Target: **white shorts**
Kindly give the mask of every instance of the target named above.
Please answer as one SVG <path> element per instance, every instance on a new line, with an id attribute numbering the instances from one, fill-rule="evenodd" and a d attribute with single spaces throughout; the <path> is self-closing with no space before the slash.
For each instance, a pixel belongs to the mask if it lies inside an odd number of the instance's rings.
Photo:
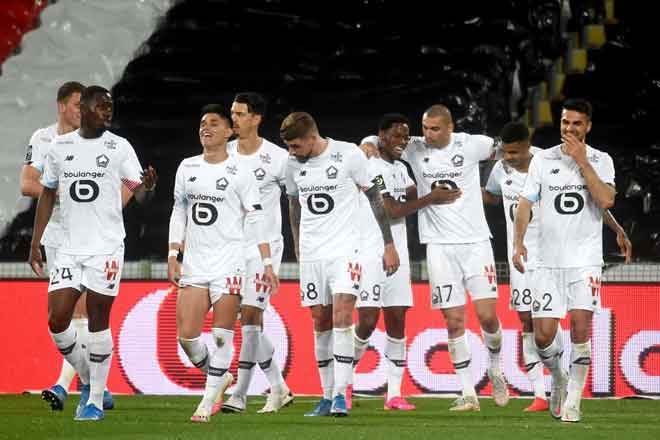
<path id="1" fill-rule="evenodd" d="M 44 246 L 45 252 L 46 264 L 48 269 L 50 270 L 50 268 L 54 268 L 55 264 L 55 261 L 57 253 L 57 247 L 49 246 Z"/>
<path id="2" fill-rule="evenodd" d="M 369 307 L 385 307 L 404 306 L 411 307 L 413 303 L 412 289 L 410 279 L 410 268 L 409 264 L 402 264 L 394 274 L 388 277 L 382 267 L 382 259 L 366 259 L 362 268 L 361 289 L 356 304 L 356 308 Z"/>
<path id="3" fill-rule="evenodd" d="M 179 282 L 179 286 L 183 288 L 189 286 L 208 290 L 209 298 L 212 305 L 216 302 L 224 295 L 235 295 L 240 296 L 244 288 L 244 281 L 246 277 L 245 267 L 240 265 L 236 269 L 221 274 L 205 275 L 195 274 L 183 275 Z"/>
<path id="4" fill-rule="evenodd" d="M 556 318 L 561 319 L 565 317 L 567 311 L 577 309 L 597 312 L 600 308 L 601 301 L 600 294 L 602 267 L 598 266 L 589 266 L 591 267 L 554 269 L 548 268 L 537 268 L 534 272 L 532 318 Z"/>
<path id="5" fill-rule="evenodd" d="M 246 281 L 242 296 L 241 305 L 251 306 L 264 310 L 268 307 L 271 290 L 261 281 L 263 278 L 264 268 L 261 257 L 248 259 L 246 262 Z M 271 258 L 273 263 L 273 269 L 276 275 L 279 273 L 283 252 L 283 239 L 270 243 Z"/>
<path id="6" fill-rule="evenodd" d="M 123 245 L 112 254 L 93 256 L 84 256 L 67 254 L 57 251 L 54 265 L 50 267 L 50 279 L 48 292 L 66 288 L 72 288 L 81 292 L 84 288 L 108 296 L 114 296 L 118 295 L 123 265 L 124 247 Z"/>
<path id="7" fill-rule="evenodd" d="M 497 283 L 495 266 L 491 244 L 489 240 L 480 242 L 465 244 L 427 244 L 427 263 L 431 293 L 431 308 L 436 309 L 443 309 L 461 306 L 466 303 L 466 292 L 469 291 L 473 301 L 490 298 L 498 298 Z"/>
<path id="8" fill-rule="evenodd" d="M 339 293 L 350 294 L 358 297 L 360 290 L 362 265 L 359 258 L 354 256 L 300 263 L 300 276 L 301 302 L 303 307 L 309 307 L 317 305 L 329 305 L 333 304 L 332 295 Z"/>
<path id="9" fill-rule="evenodd" d="M 509 270 L 510 286 L 510 297 L 509 308 L 518 312 L 529 312 L 532 310 L 534 270 L 526 269 L 524 273 L 520 273 L 515 267 L 510 266 Z"/>

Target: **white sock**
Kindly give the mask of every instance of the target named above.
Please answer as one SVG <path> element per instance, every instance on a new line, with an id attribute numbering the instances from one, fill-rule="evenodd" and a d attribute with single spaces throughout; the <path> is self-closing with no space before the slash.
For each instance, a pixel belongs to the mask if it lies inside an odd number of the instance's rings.
<path id="1" fill-rule="evenodd" d="M 349 378 L 348 385 L 353 385 L 355 372 L 358 364 L 361 359 L 366 351 L 368 347 L 368 339 L 362 339 L 355 333 L 355 326 L 353 330 L 354 346 L 354 358 L 352 372 Z"/>
<path id="2" fill-rule="evenodd" d="M 388 386 L 387 397 L 389 399 L 401 396 L 401 384 L 406 362 L 406 338 L 398 339 L 387 336 L 386 338 L 385 355 L 388 360 L 387 379 Z"/>
<path id="3" fill-rule="evenodd" d="M 53 340 L 59 351 L 75 370 L 83 384 L 89 384 L 89 366 L 85 357 L 84 351 L 77 340 L 77 332 L 71 324 L 66 330 L 60 333 L 50 333 Z"/>
<path id="4" fill-rule="evenodd" d="M 551 373 L 554 381 L 562 373 L 561 360 L 563 353 L 563 347 L 560 327 L 558 327 L 554 338 L 552 342 L 548 347 L 542 348 L 537 347 L 537 351 L 543 363 Z"/>
<path id="5" fill-rule="evenodd" d="M 451 359 L 462 386 L 462 393 L 464 397 L 469 396 L 476 396 L 476 391 L 474 387 L 470 366 L 471 360 L 471 355 L 465 332 L 464 334 L 454 339 L 448 339 L 448 347 Z"/>
<path id="6" fill-rule="evenodd" d="M 586 381 L 591 360 L 591 340 L 584 343 L 572 343 L 571 360 L 568 387 L 568 391 L 566 404 L 579 407 L 583 391 Z"/>
<path id="7" fill-rule="evenodd" d="M 231 365 L 234 331 L 221 328 L 212 328 L 212 332 L 217 348 L 211 357 L 209 364 L 205 389 L 201 404 L 210 412 L 216 399 L 223 377 Z"/>
<path id="8" fill-rule="evenodd" d="M 279 367 L 273 358 L 274 350 L 272 343 L 265 333 L 263 331 L 259 333 L 259 344 L 257 352 L 257 362 L 264 373 L 271 386 L 271 389 L 280 387 L 284 385 L 285 386 L 283 377 Z"/>
<path id="9" fill-rule="evenodd" d="M 195 367 L 206 373 L 208 372 L 209 356 L 208 349 L 205 343 L 201 342 L 201 337 L 189 339 L 179 337 L 179 344 Z"/>
<path id="10" fill-rule="evenodd" d="M 539 356 L 535 345 L 533 333 L 522 332 L 522 338 L 523 358 L 528 377 L 533 388 L 535 397 L 537 398 L 546 399 L 545 387 L 543 373 L 543 364 Z"/>
<path id="11" fill-rule="evenodd" d="M 89 332 L 88 349 L 88 354 L 90 374 L 90 394 L 88 404 L 93 404 L 99 409 L 103 409 L 103 395 L 107 382 L 111 365 L 113 346 L 112 334 L 110 328 L 97 332 Z"/>
<path id="12" fill-rule="evenodd" d="M 249 387 L 251 381 L 254 374 L 254 369 L 257 359 L 257 352 L 259 347 L 261 330 L 260 326 L 252 325 L 245 325 L 241 327 L 242 335 L 241 349 L 240 351 L 237 377 L 237 381 L 234 390 L 234 395 L 245 396 Z"/>
<path id="13" fill-rule="evenodd" d="M 490 333 L 486 332 L 483 328 L 481 329 L 485 344 L 488 349 L 489 355 L 489 368 L 493 371 L 497 373 L 501 373 L 501 368 L 500 364 L 501 358 L 501 349 L 502 339 L 501 326 L 498 321 L 498 330 L 494 333 Z"/>
<path id="14" fill-rule="evenodd" d="M 349 379 L 353 371 L 354 351 L 355 351 L 352 326 L 345 328 L 333 328 L 334 344 L 334 348 L 333 352 L 335 361 L 335 375 L 333 397 L 340 394 L 345 395 Z"/>
<path id="15" fill-rule="evenodd" d="M 334 386 L 334 364 L 332 355 L 333 345 L 333 331 L 330 330 L 319 332 L 315 331 L 315 352 L 324 399 L 332 399 Z"/>

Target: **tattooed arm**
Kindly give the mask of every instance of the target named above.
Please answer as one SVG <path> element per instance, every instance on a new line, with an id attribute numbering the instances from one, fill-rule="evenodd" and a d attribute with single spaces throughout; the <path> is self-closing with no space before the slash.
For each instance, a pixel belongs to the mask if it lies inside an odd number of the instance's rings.
<path id="1" fill-rule="evenodd" d="M 369 200 L 372 211 L 381 231 L 384 243 L 383 267 L 387 274 L 391 275 L 396 272 L 400 264 L 399 257 L 394 244 L 390 224 L 390 219 L 385 208 L 379 185 L 374 185 L 364 193 Z"/>

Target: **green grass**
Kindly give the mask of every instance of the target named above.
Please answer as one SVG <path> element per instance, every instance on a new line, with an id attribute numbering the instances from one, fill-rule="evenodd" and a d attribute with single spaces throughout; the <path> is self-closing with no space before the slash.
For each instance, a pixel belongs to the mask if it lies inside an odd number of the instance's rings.
<path id="1" fill-rule="evenodd" d="M 411 399 L 418 407 L 417 411 L 406 413 L 384 412 L 381 399 L 356 399 L 354 409 L 348 418 L 307 418 L 302 415 L 315 404 L 316 398 L 297 398 L 293 405 L 274 415 L 260 415 L 255 413 L 263 404 L 264 398 L 250 398 L 247 413 L 239 415 L 216 415 L 209 424 L 194 424 L 188 421 L 198 402 L 197 397 L 116 396 L 116 410 L 106 411 L 106 419 L 101 422 L 73 422 L 73 413 L 78 397 L 72 396 L 63 412 L 53 412 L 35 395 L 0 395 L 0 439 L 85 439 L 90 440 L 103 438 L 122 439 L 249 439 L 253 440 L 298 439 L 310 440 L 319 439 L 349 440 L 368 439 L 433 439 L 437 440 L 468 439 L 490 440 L 499 438 L 532 440 L 562 438 L 579 440 L 596 438 L 645 439 L 660 439 L 660 401 L 638 400 L 588 400 L 583 403 L 583 421 L 578 424 L 563 424 L 551 418 L 548 413 L 523 414 L 522 409 L 531 401 L 515 399 L 505 408 L 497 408 L 490 399 L 481 399 L 481 412 L 456 414 L 448 411 L 451 399 Z"/>

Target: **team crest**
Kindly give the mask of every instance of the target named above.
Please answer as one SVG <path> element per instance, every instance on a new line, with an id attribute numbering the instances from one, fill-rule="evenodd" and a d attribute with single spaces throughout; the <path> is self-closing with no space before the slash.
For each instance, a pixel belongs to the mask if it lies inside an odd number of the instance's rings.
<path id="1" fill-rule="evenodd" d="M 464 162 L 464 158 L 462 155 L 458 154 L 457 154 L 452 157 L 451 161 L 454 166 L 454 167 L 458 167 L 462 166 Z"/>
<path id="2" fill-rule="evenodd" d="M 326 169 L 327 178 L 330 179 L 336 179 L 338 174 L 338 170 L 336 167 L 332 166 L 331 166 Z"/>
<path id="3" fill-rule="evenodd" d="M 117 143 L 113 140 L 107 140 L 109 141 L 105 141 L 104 144 L 106 148 L 111 150 L 115 150 L 116 148 Z"/>
<path id="4" fill-rule="evenodd" d="M 103 168 L 107 168 L 107 167 L 109 163 L 109 158 L 104 154 L 103 154 L 96 157 L 96 162 L 97 166 Z"/>
<path id="5" fill-rule="evenodd" d="M 222 177 L 216 181 L 216 189 L 224 191 L 228 186 L 228 181 L 226 178 Z"/>
<path id="6" fill-rule="evenodd" d="M 264 178 L 266 174 L 265 170 L 262 168 L 256 168 L 258 169 L 254 170 L 254 174 L 256 178 L 258 181 L 262 181 Z"/>
<path id="7" fill-rule="evenodd" d="M 601 280 L 599 277 L 595 277 L 589 276 L 589 286 L 591 289 L 593 298 L 594 297 L 599 296 L 599 294 L 601 287 Z"/>
<path id="8" fill-rule="evenodd" d="M 105 263 L 105 268 L 104 270 L 106 274 L 106 277 L 107 281 L 115 281 L 118 273 L 119 273 L 119 266 L 117 260 L 112 260 L 108 261 L 108 259 Z"/>
<path id="9" fill-rule="evenodd" d="M 492 264 L 489 266 L 485 266 L 484 269 L 485 270 L 484 274 L 487 276 L 489 284 L 493 284 L 495 282 L 496 278 L 496 272 L 494 267 Z"/>
<path id="10" fill-rule="evenodd" d="M 348 273 L 349 271 L 351 277 L 351 281 L 358 282 L 360 281 L 361 275 L 361 265 L 358 263 L 353 263 L 349 262 L 348 265 Z"/>
<path id="11" fill-rule="evenodd" d="M 226 287 L 229 295 L 241 295 L 242 277 L 238 276 L 234 276 L 232 277 L 226 277 Z"/>
<path id="12" fill-rule="evenodd" d="M 256 273 L 255 276 L 255 291 L 258 293 L 262 292 L 263 293 L 267 293 L 270 288 L 270 286 L 264 278 L 263 274 Z M 261 294 L 258 298 L 262 298 Z M 262 300 L 259 302 L 263 302 L 263 298 Z"/>

